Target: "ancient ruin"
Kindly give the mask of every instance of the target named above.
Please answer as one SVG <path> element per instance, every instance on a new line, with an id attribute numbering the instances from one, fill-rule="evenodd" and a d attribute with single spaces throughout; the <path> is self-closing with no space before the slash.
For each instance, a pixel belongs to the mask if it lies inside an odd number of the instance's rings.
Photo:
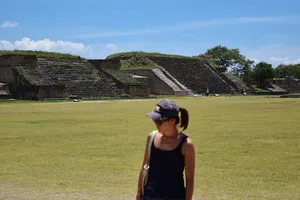
<path id="1" fill-rule="evenodd" d="M 155 67 L 141 67 L 137 69 L 123 69 L 121 68 L 113 70 L 147 77 L 149 77 L 149 85 L 150 93 L 156 95 L 173 95 L 182 96 L 199 94 L 203 94 L 208 88 L 211 93 L 226 94 L 235 94 L 242 93 L 243 89 L 251 90 L 243 84 L 241 80 L 237 78 L 240 82 L 233 81 L 224 76 L 211 66 L 209 62 L 201 59 L 181 56 L 182 57 L 169 57 L 159 56 L 132 54 L 125 54 L 121 56 L 108 57 L 108 60 L 116 62 L 121 62 L 125 60 L 131 59 L 136 56 L 144 60 L 146 59 L 155 64 Z M 102 62 L 108 62 L 106 60 Z"/>
<path id="2" fill-rule="evenodd" d="M 178 96 L 201 95 L 208 89 L 210 93 L 216 94 L 255 94 L 255 88 L 250 85 L 248 85 L 232 74 L 220 71 L 211 66 L 209 61 L 196 58 L 181 56 L 157 55 L 131 52 L 118 55 L 114 55 L 110 56 L 105 59 L 94 59 L 88 60 L 78 57 L 49 56 L 41 55 L 4 55 L 0 56 L 0 98 L 29 99 L 64 99 L 75 98 L 92 99 L 115 98 L 147 98 L 154 95 L 174 95 Z M 266 86 L 268 91 L 281 94 L 300 91 L 300 85 L 299 80 L 281 79 L 271 79 Z"/>
<path id="3" fill-rule="evenodd" d="M 49 57 L 27 56 L 22 56 L 18 55 L 14 56 L 8 55 L 0 56 L 0 81 L 8 85 L 10 94 L 17 99 L 50 99 L 78 97 L 85 98 L 126 97 L 127 95 L 123 90 L 118 88 L 115 82 L 107 75 L 99 71 L 91 64 L 85 60 L 77 58 L 59 58 Z"/>

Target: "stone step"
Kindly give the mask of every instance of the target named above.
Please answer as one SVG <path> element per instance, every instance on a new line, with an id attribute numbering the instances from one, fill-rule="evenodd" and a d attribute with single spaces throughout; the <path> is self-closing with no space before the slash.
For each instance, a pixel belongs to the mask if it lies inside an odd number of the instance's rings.
<path id="1" fill-rule="evenodd" d="M 271 84 L 265 88 L 267 88 L 267 89 L 273 92 L 288 92 L 286 90 L 275 84 Z"/>
<path id="2" fill-rule="evenodd" d="M 176 86 L 179 86 L 180 89 L 186 90 L 188 88 L 186 87 L 182 84 L 174 77 L 163 67 L 162 66 L 158 66 L 158 70 L 159 69 L 165 74 L 174 82 L 178 85 Z"/>
<path id="3" fill-rule="evenodd" d="M 182 91 L 186 91 L 183 93 L 187 95 L 185 96 L 191 95 L 195 95 L 191 89 L 189 89 L 184 85 L 180 82 L 173 76 L 163 67 L 162 66 L 158 66 L 159 69 L 170 78 L 173 82 L 177 84 Z"/>
<path id="4" fill-rule="evenodd" d="M 203 93 L 208 87 L 212 93 L 230 93 L 232 88 L 228 83 L 224 81 L 212 67 L 209 62 L 203 60 L 197 59 L 191 59 L 169 58 L 161 58 L 151 57 L 151 60 L 161 66 L 162 66 L 180 82 L 184 84 L 188 88 L 198 93 Z"/>
<path id="5" fill-rule="evenodd" d="M 168 85 L 175 91 L 179 91 L 181 90 L 174 82 L 164 75 L 160 69 L 152 69 L 152 70 L 156 75 L 158 77 Z"/>
<path id="6" fill-rule="evenodd" d="M 248 88 L 244 82 L 240 79 L 234 75 L 230 73 L 223 73 L 224 77 L 225 75 L 225 80 L 226 78 L 234 84 L 236 88 L 241 90 L 245 89 L 249 89 Z"/>
<path id="7" fill-rule="evenodd" d="M 89 62 L 85 61 L 80 62 L 72 60 L 67 60 L 61 59 L 57 61 L 39 58 L 37 63 L 37 67 L 41 73 L 45 74 L 51 79 L 57 83 L 65 86 L 65 90 L 68 95 L 77 95 L 83 98 L 86 97 L 106 97 L 127 96 L 123 89 L 119 89 L 114 81 L 105 75 L 97 72 L 99 71 L 92 65 Z"/>

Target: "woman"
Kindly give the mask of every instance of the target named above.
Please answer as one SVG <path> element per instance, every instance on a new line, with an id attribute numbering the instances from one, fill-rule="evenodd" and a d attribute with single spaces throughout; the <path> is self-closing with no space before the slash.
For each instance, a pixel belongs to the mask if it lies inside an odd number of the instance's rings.
<path id="1" fill-rule="evenodd" d="M 146 185 L 144 188 L 142 183 L 144 166 L 147 162 L 147 158 L 148 152 L 147 147 L 151 137 L 151 134 L 148 135 L 142 167 L 140 171 L 137 191 L 136 200 L 153 200 L 157 199 L 166 200 L 191 200 L 193 195 L 194 185 L 195 152 L 192 140 L 182 132 L 187 129 L 189 122 L 189 115 L 187 110 L 178 106 L 176 103 L 167 99 L 157 103 L 153 112 L 147 114 L 147 116 L 151 118 L 157 127 L 151 147 L 149 163 L 150 167 Z M 185 169 L 185 185 L 184 182 L 184 176 L 183 172 Z M 178 124 L 182 131 L 178 131 Z M 142 195 L 142 191 L 144 191 L 144 195 Z"/>

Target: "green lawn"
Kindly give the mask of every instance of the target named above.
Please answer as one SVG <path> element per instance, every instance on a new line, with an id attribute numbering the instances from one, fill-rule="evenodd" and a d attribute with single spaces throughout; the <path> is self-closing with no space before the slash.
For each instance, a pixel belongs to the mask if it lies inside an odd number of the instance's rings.
<path id="1" fill-rule="evenodd" d="M 36 102 L 0 103 L 0 199 L 134 199 L 137 185 L 138 172 L 140 168 L 147 134 L 155 128 L 145 114 L 153 108 L 157 99 L 142 101 L 106 101 L 102 102 L 84 101 L 78 103 L 66 102 L 40 103 Z M 180 105 L 190 110 L 191 121 L 190 126 L 186 132 L 194 141 L 196 148 L 195 199 L 215 200 L 220 199 L 285 199 L 298 199 L 300 195 L 300 99 L 291 99 L 239 96 L 241 97 L 207 97 L 199 98 L 187 97 L 175 99 Z"/>

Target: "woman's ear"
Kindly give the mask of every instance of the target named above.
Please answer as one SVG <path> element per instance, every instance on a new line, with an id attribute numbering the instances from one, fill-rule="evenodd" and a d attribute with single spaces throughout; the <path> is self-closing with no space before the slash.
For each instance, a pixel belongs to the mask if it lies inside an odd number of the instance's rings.
<path id="1" fill-rule="evenodd" d="M 175 119 L 170 119 L 169 122 L 170 123 L 173 125 L 175 125 L 176 121 Z"/>

